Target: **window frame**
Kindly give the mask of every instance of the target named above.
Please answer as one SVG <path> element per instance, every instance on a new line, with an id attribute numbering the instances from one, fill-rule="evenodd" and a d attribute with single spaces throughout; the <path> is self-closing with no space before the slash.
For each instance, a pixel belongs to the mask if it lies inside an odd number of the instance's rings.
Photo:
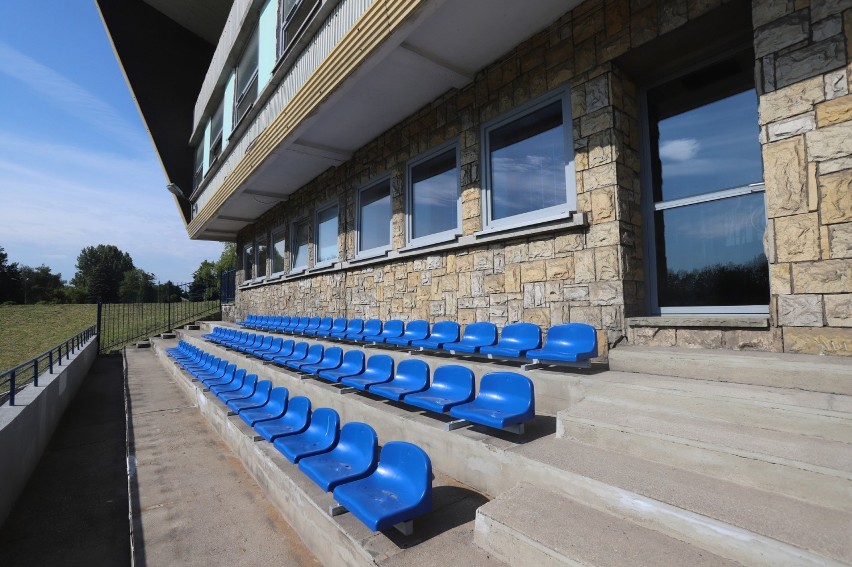
<path id="1" fill-rule="evenodd" d="M 249 113 L 253 107 L 259 93 L 255 92 L 254 98 L 241 115 L 237 112 L 244 101 L 248 93 L 253 87 L 257 88 L 258 84 L 259 62 L 260 45 L 259 44 L 259 26 L 255 26 L 241 52 L 234 67 L 234 86 L 238 85 L 240 74 L 240 64 L 250 46 L 253 39 L 257 42 L 257 58 L 254 62 L 253 70 L 249 79 L 244 89 L 240 93 L 235 92 L 233 103 L 233 123 L 232 132 L 236 128 Z"/>
<path id="2" fill-rule="evenodd" d="M 310 216 L 303 216 L 290 223 L 290 269 L 287 274 L 299 274 L 304 272 L 310 268 L 311 252 L 310 254 L 311 243 Z M 300 265 L 296 265 L 296 253 L 298 249 L 298 241 L 297 236 L 299 227 L 304 223 L 308 223 L 306 247 L 306 256 L 305 263 Z"/>
<path id="3" fill-rule="evenodd" d="M 459 138 L 455 138 L 431 149 L 409 160 L 406 164 L 405 214 L 406 244 L 402 250 L 406 250 L 428 246 L 453 240 L 462 234 L 461 179 L 461 170 L 460 166 L 461 154 Z M 454 228 L 415 238 L 413 234 L 414 222 L 414 186 L 412 172 L 414 168 L 440 156 L 454 149 L 455 157 L 456 187 L 456 224 Z"/>
<path id="4" fill-rule="evenodd" d="M 393 220 L 392 181 L 390 172 L 387 172 L 365 184 L 358 188 L 356 195 L 355 212 L 355 248 L 356 252 L 355 259 L 358 260 L 371 258 L 387 254 L 388 251 L 392 249 L 392 226 Z M 362 236 L 361 223 L 361 208 L 362 193 L 385 183 L 388 185 L 389 204 L 390 206 L 388 228 L 388 244 L 364 250 L 361 249 L 361 234 Z"/>
<path id="5" fill-rule="evenodd" d="M 208 172 L 212 171 L 214 166 L 218 161 L 224 149 L 224 141 L 223 137 L 224 127 L 224 97 L 219 103 L 210 118 L 211 132 L 211 141 L 210 146 L 208 149 L 208 155 L 209 165 Z M 214 132 L 213 129 L 213 125 L 216 115 L 221 111 L 222 115 L 222 124 L 218 131 Z M 213 152 L 218 144 L 218 151 Z"/>
<path id="6" fill-rule="evenodd" d="M 268 275 L 269 243 L 269 233 L 264 233 L 255 237 L 254 242 L 254 252 L 255 258 L 254 265 L 255 281 L 262 281 L 266 279 Z M 266 257 L 262 263 L 260 260 L 260 247 L 265 239 Z M 263 263 L 263 274 L 259 274 L 258 268 Z"/>
<path id="7" fill-rule="evenodd" d="M 480 130 L 482 151 L 481 159 L 482 175 L 482 230 L 478 233 L 484 233 L 515 229 L 561 220 L 569 217 L 577 211 L 576 171 L 570 89 L 566 86 L 551 91 L 519 106 L 482 125 Z M 557 205 L 514 215 L 500 219 L 492 219 L 492 188 L 490 132 L 510 124 L 558 101 L 561 102 L 562 116 L 562 127 L 566 153 L 565 158 L 565 202 Z"/>
<path id="8" fill-rule="evenodd" d="M 314 228 L 313 226 L 315 252 L 314 259 L 313 269 L 327 267 L 333 265 L 340 259 L 340 244 L 339 240 L 340 232 L 340 212 L 339 199 L 335 199 L 321 205 L 315 210 L 314 217 Z M 320 261 L 320 225 L 319 218 L 320 214 L 334 207 L 337 211 L 336 214 L 337 224 L 335 233 L 336 235 L 336 247 L 337 253 L 333 259 Z"/>
<path id="9" fill-rule="evenodd" d="M 254 241 L 252 241 L 243 245 L 242 255 L 243 271 L 243 282 L 246 283 L 253 281 L 254 277 L 254 264 L 255 260 Z M 248 277 L 249 270 L 251 273 L 251 277 Z"/>
<path id="10" fill-rule="evenodd" d="M 282 276 L 287 273 L 289 266 L 288 241 L 289 241 L 286 225 L 280 225 L 272 230 L 270 233 L 270 252 L 274 250 L 277 237 L 280 236 L 284 244 L 284 254 L 282 254 L 282 269 L 278 271 L 274 271 L 274 258 L 270 253 L 270 269 L 269 278 L 277 278 Z"/>

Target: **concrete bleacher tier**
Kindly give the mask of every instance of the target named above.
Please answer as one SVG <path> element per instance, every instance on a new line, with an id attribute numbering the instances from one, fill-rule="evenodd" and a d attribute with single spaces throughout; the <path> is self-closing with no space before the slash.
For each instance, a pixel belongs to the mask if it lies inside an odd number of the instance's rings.
<path id="1" fill-rule="evenodd" d="M 318 407 L 333 408 L 344 423 L 369 423 L 380 439 L 397 439 L 422 447 L 434 467 L 433 511 L 415 520 L 415 539 L 398 539 L 389 532 L 372 533 L 364 523 L 348 514 L 331 518 L 327 512 L 335 500 L 269 444 L 238 416 L 227 416 L 227 408 L 166 359 L 177 380 L 197 399 L 200 410 L 265 489 L 285 517 L 314 524 L 297 530 L 311 549 L 321 553 L 326 564 L 433 564 L 439 556 L 449 564 L 489 564 L 497 558 L 509 564 L 662 565 L 813 565 L 852 564 L 848 534 L 852 519 L 852 372 L 848 360 L 759 353 L 708 353 L 704 363 L 697 352 L 672 349 L 655 354 L 666 375 L 655 374 L 653 361 L 639 351 L 634 359 L 639 372 L 630 371 L 629 350 L 611 357 L 616 370 L 551 367 L 522 372 L 534 384 L 535 416 L 520 436 L 477 425 L 446 431 L 453 417 L 422 411 L 409 404 L 392 401 L 392 392 L 347 392 L 337 384 L 320 379 L 203 340 L 199 331 L 180 331 L 183 340 L 260 377 L 288 390 L 290 404 L 303 395 Z M 422 370 L 404 365 L 406 361 L 426 364 L 433 386 L 444 368 L 457 365 L 474 375 L 473 393 L 488 389 L 482 378 L 491 373 L 518 370 L 518 363 L 453 356 L 437 351 L 379 350 L 372 346 L 313 338 L 286 337 L 282 340 L 324 345 L 324 354 L 336 347 L 354 369 L 376 354 L 391 356 L 402 383 L 422 384 Z M 478 492 L 476 512 L 458 521 L 474 526 L 461 537 L 455 530 L 428 533 L 431 526 L 440 525 L 442 484 L 458 482 Z M 153 341 L 157 353 L 165 360 L 161 349 L 174 341 Z M 230 323 L 204 324 L 208 333 L 216 326 L 238 328 Z M 381 386 L 393 388 L 395 379 Z M 475 554 L 483 549 L 491 558 Z"/>

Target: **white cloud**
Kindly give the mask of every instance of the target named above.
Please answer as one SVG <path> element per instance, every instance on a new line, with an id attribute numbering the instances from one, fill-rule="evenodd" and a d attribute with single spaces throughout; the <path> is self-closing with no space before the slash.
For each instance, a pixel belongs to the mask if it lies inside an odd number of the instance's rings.
<path id="1" fill-rule="evenodd" d="M 680 139 L 668 140 L 660 144 L 659 151 L 661 159 L 667 161 L 677 161 L 681 162 L 691 160 L 696 157 L 700 148 L 700 142 L 693 138 L 684 138 Z"/>
<path id="2" fill-rule="evenodd" d="M 114 108 L 81 86 L 49 67 L 33 59 L 0 40 L 0 71 L 24 84 L 37 94 L 64 111 L 106 134 L 113 140 L 133 149 L 148 146 L 149 142 L 139 129 L 121 116 Z"/>

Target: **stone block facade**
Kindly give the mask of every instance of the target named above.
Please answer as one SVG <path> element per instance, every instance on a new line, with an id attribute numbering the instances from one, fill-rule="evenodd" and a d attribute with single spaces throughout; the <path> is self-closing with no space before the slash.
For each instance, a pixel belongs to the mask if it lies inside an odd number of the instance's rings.
<path id="1" fill-rule="evenodd" d="M 236 318 L 252 313 L 440 320 L 450 318 L 460 322 L 489 321 L 502 325 L 523 320 L 546 327 L 569 321 L 588 323 L 597 328 L 602 356 L 621 341 L 644 344 L 842 354 L 852 352 L 852 251 L 852 96 L 850 92 L 852 39 L 852 1 L 755 1 L 752 12 L 768 219 L 766 245 L 770 266 L 770 321 L 767 329 L 628 327 L 630 317 L 647 315 L 643 234 L 640 95 L 628 69 L 620 68 L 619 57 L 720 7 L 721 0 L 588 0 L 481 71 L 467 87 L 447 93 L 355 152 L 347 162 L 322 174 L 239 234 L 238 252 L 243 245 L 304 218 L 313 219 L 316 208 L 332 201 L 339 203 L 338 262 L 333 266 L 244 286 L 239 271 Z M 570 219 L 496 234 L 483 234 L 482 125 L 559 87 L 567 90 L 572 116 L 577 212 Z M 406 250 L 405 174 L 407 161 L 453 138 L 459 141 L 461 236 L 455 242 L 417 250 Z M 391 176 L 391 252 L 385 257 L 363 261 L 356 258 L 356 190 L 385 172 Z M 309 244 L 310 267 L 316 254 L 315 243 Z"/>

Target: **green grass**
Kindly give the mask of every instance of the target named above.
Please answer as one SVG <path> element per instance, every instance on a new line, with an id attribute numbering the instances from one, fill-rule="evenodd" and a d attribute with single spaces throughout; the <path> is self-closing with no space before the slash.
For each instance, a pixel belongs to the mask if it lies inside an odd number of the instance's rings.
<path id="1" fill-rule="evenodd" d="M 0 372 L 7 370 L 44 352 L 96 323 L 97 306 L 92 304 L 73 305 L 22 305 L 0 306 Z"/>

